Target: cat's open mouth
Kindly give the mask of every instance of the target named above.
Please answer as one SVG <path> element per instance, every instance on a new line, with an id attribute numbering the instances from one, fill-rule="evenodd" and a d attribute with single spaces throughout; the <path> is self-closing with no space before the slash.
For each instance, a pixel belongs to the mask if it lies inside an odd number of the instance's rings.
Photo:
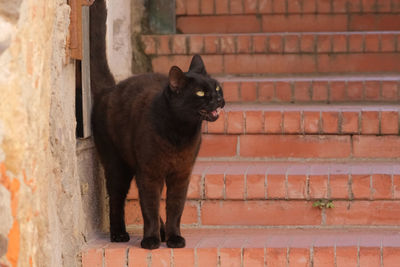
<path id="1" fill-rule="evenodd" d="M 202 118 L 203 119 L 212 122 L 216 121 L 218 119 L 219 115 L 222 110 L 222 108 L 218 107 L 217 109 L 212 111 L 200 110 L 199 112 Z"/>

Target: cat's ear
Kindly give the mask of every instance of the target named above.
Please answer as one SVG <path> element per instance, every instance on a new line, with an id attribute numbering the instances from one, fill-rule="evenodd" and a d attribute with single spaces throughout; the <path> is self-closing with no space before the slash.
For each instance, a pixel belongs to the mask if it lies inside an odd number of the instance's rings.
<path id="1" fill-rule="evenodd" d="M 204 64 L 203 60 L 202 60 L 201 56 L 196 54 L 196 55 L 193 56 L 189 69 L 189 72 L 193 72 L 205 75 L 207 74 Z"/>
<path id="2" fill-rule="evenodd" d="M 172 66 L 169 72 L 169 88 L 174 92 L 178 92 L 184 87 L 185 83 L 185 75 L 182 70 L 178 67 L 176 66 Z"/>

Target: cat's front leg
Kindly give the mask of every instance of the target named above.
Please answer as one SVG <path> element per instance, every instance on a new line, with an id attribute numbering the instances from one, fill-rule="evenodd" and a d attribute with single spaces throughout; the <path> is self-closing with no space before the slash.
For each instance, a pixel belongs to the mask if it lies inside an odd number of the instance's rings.
<path id="1" fill-rule="evenodd" d="M 155 180 L 149 179 L 144 180 L 144 177 L 137 177 L 137 183 L 139 194 L 140 203 L 144 224 L 143 234 L 143 238 L 141 242 L 141 247 L 147 249 L 155 249 L 159 248 L 161 242 L 160 229 L 161 225 L 161 221 L 159 216 L 159 212 L 161 193 L 164 182 Z"/>
<path id="2" fill-rule="evenodd" d="M 181 236 L 180 225 L 181 217 L 184 209 L 189 181 L 189 175 L 181 177 L 177 176 L 172 176 L 166 179 L 167 189 L 167 193 L 166 210 L 167 214 L 166 227 L 166 234 L 167 246 L 171 248 L 180 248 L 185 247 L 185 239 Z"/>

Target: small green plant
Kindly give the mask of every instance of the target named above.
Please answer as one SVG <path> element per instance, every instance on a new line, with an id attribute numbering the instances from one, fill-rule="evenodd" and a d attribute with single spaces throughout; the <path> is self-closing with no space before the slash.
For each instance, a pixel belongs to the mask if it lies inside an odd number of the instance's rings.
<path id="1" fill-rule="evenodd" d="M 313 207 L 317 207 L 321 209 L 324 208 L 325 208 L 329 209 L 334 208 L 334 202 L 333 204 L 332 200 L 318 200 L 313 203 Z"/>

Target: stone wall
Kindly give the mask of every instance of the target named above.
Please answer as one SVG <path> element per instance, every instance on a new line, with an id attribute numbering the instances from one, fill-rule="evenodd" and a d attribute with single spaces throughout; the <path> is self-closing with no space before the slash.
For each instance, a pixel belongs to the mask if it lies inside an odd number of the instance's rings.
<path id="1" fill-rule="evenodd" d="M 102 224 L 102 202 L 98 200 L 103 194 L 101 181 L 97 180 L 98 166 L 90 139 L 77 142 L 75 135 L 75 65 L 73 60 L 68 60 L 66 56 L 66 47 L 68 32 L 70 8 L 65 0 L 26 0 L 16 1 L 0 0 L 0 171 L 0 266 L 80 266 L 79 251 L 81 246 L 88 239 L 95 234 Z"/>

